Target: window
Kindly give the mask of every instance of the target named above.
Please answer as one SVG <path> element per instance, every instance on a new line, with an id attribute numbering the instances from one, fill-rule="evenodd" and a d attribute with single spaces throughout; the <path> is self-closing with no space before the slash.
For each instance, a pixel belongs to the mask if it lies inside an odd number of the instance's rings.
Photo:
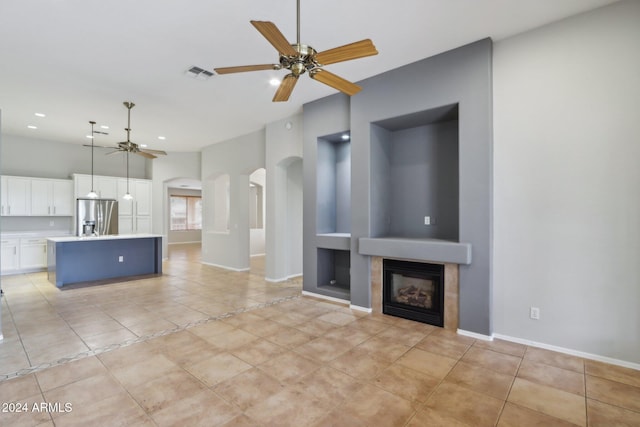
<path id="1" fill-rule="evenodd" d="M 202 230 L 202 201 L 201 197 L 195 196 L 170 196 L 170 231 Z"/>

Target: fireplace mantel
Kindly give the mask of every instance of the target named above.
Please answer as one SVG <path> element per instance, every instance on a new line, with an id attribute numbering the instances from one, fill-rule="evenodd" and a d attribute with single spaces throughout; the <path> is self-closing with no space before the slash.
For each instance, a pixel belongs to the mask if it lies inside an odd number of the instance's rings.
<path id="1" fill-rule="evenodd" d="M 435 239 L 410 238 L 392 237 L 381 237 L 377 238 L 358 238 L 359 246 L 358 252 L 362 255 L 386 257 L 400 259 L 427 261 L 468 265 L 471 264 L 471 244 Z"/>

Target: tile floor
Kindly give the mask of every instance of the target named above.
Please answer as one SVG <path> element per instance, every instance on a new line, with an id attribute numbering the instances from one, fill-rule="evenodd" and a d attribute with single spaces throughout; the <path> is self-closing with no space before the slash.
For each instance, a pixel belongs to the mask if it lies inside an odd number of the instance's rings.
<path id="1" fill-rule="evenodd" d="M 300 279 L 276 284 L 264 282 L 259 258 L 254 260 L 251 272 L 234 273 L 199 264 L 194 245 L 172 245 L 162 276 L 121 283 L 60 290 L 47 282 L 44 273 L 3 277 L 3 341 L 0 346 L 0 425 L 23 426 L 146 426 L 486 426 L 571 426 L 640 426 L 640 372 L 504 341 L 483 342 L 434 327 L 383 315 L 356 312 L 342 305 L 300 296 Z"/>

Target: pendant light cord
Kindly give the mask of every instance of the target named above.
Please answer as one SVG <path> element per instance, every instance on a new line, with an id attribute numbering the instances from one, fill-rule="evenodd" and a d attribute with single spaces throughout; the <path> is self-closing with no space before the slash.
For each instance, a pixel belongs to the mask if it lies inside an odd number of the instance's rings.
<path id="1" fill-rule="evenodd" d="M 91 149 L 92 147 L 91 154 L 91 193 L 94 193 L 94 125 L 97 123 L 94 121 L 90 121 L 91 127 Z"/>

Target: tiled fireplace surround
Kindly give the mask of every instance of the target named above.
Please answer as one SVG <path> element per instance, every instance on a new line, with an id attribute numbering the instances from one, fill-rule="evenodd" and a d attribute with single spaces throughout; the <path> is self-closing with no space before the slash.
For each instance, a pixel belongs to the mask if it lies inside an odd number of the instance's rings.
<path id="1" fill-rule="evenodd" d="M 450 263 L 444 263 L 430 262 L 433 264 L 444 264 L 444 329 L 450 330 L 455 332 L 458 328 L 459 315 L 458 311 L 459 307 L 458 301 L 459 297 L 459 285 L 458 264 Z M 378 313 L 382 313 L 383 296 L 383 257 L 373 256 L 371 259 L 371 295 L 372 311 Z M 415 260 L 402 259 L 402 260 L 416 262 Z"/>

